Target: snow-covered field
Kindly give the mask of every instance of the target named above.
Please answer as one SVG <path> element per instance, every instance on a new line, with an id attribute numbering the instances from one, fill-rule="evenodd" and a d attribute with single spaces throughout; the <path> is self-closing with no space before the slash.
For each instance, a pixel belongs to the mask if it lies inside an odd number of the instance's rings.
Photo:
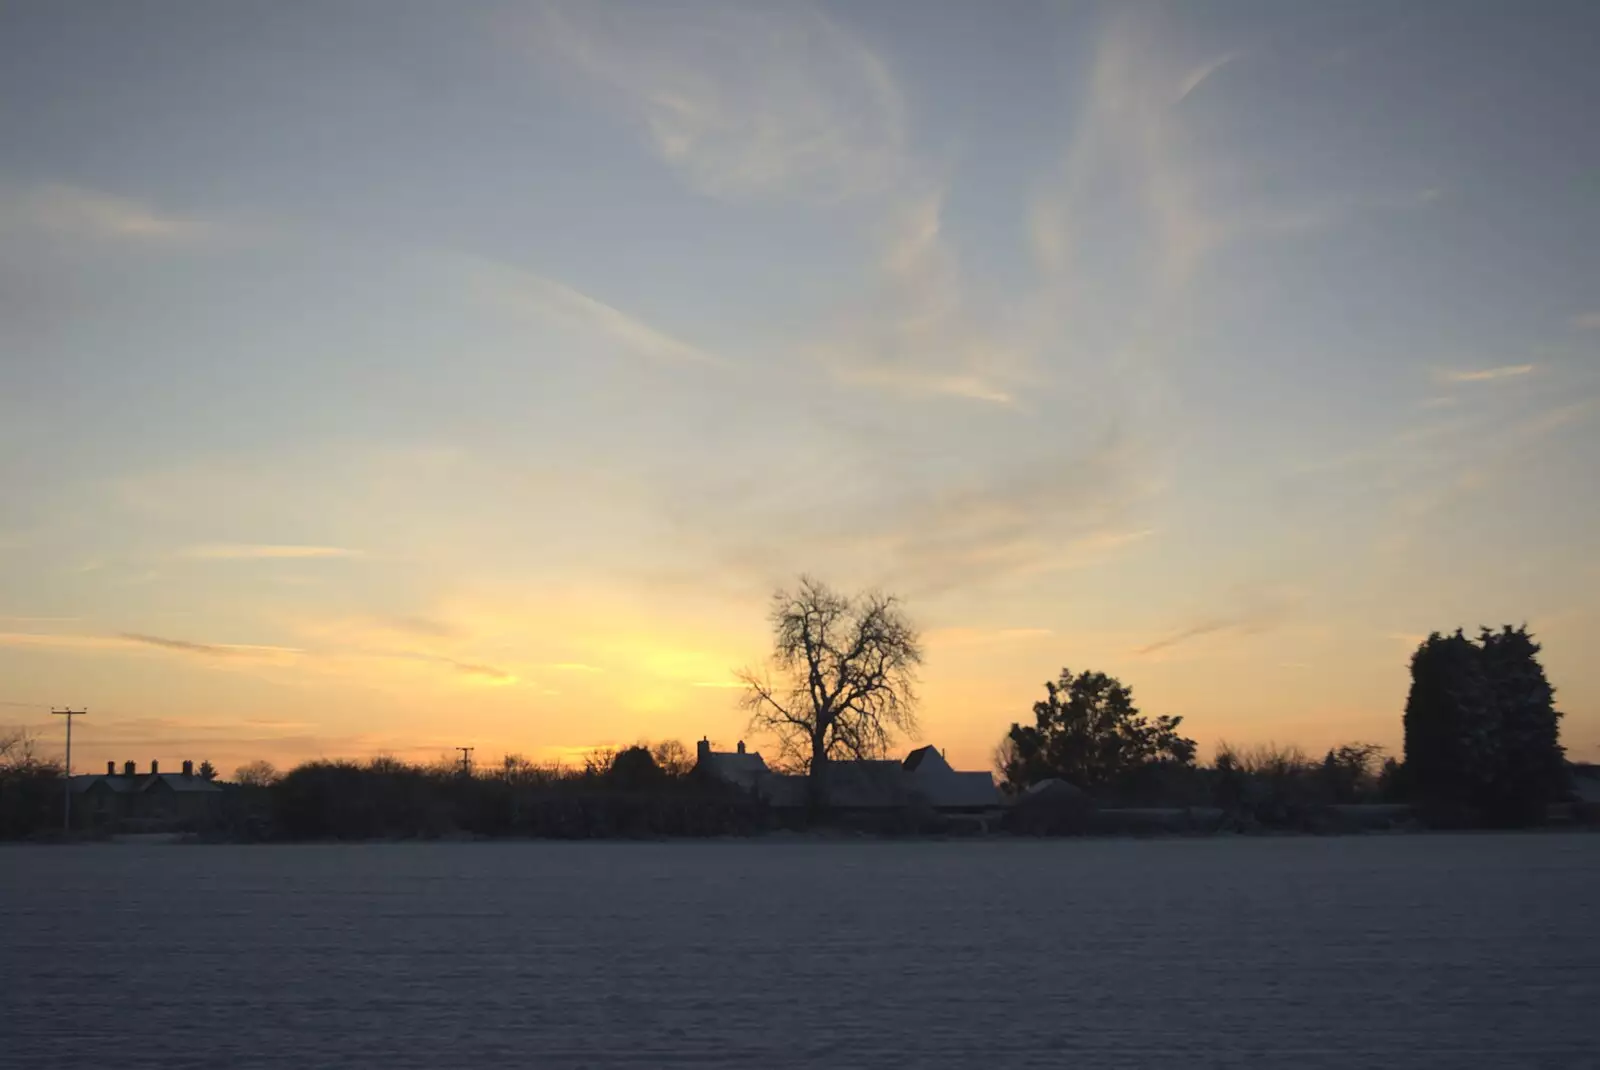
<path id="1" fill-rule="evenodd" d="M 1600 836 L 1573 834 L 1103 842 L 524 844 L 243 847 L 129 846 L 0 849 L 0 1066 L 113 1068 L 254 1067 L 1048 1067 L 1600 1067 Z"/>

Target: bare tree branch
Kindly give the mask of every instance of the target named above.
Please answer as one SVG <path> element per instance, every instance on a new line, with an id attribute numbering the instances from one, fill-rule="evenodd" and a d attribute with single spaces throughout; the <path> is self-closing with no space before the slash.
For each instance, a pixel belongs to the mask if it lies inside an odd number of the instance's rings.
<path id="1" fill-rule="evenodd" d="M 737 673 L 745 692 L 740 704 L 751 713 L 750 730 L 776 739 L 782 759 L 802 765 L 811 775 L 813 799 L 821 803 L 824 767 L 830 759 L 860 759 L 882 756 L 891 744 L 895 732 L 915 733 L 915 674 L 922 661 L 920 637 L 894 597 L 874 591 L 854 597 L 839 594 L 811 576 L 802 576 L 794 590 L 774 593 L 770 615 L 775 637 L 770 671 L 747 669 Z M 783 683 L 773 684 L 774 672 Z"/>

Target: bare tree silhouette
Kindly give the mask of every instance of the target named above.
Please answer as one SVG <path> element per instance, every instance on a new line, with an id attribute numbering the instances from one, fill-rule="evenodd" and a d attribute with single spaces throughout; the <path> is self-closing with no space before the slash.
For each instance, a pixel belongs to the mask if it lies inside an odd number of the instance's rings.
<path id="1" fill-rule="evenodd" d="M 812 577 L 802 576 L 793 591 L 779 589 L 773 596 L 770 618 L 774 631 L 774 650 L 766 670 L 744 669 L 737 674 L 745 690 L 740 704 L 751 713 L 751 731 L 772 735 L 779 745 L 779 761 L 796 763 L 807 770 L 813 806 L 826 807 L 826 765 L 831 758 L 875 758 L 886 752 L 895 732 L 915 733 L 915 673 L 923 658 L 919 634 L 894 597 L 874 591 L 854 596 L 842 595 Z"/>

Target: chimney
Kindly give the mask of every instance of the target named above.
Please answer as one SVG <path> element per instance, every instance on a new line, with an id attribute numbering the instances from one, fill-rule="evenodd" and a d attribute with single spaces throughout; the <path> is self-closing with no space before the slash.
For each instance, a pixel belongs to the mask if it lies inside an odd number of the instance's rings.
<path id="1" fill-rule="evenodd" d="M 108 760 L 107 767 L 107 776 L 116 776 L 116 764 L 114 760 Z"/>
<path id="2" fill-rule="evenodd" d="M 192 777 L 194 773 L 193 761 L 189 760 L 184 760 L 182 763 L 182 775 L 186 777 Z"/>
<path id="3" fill-rule="evenodd" d="M 697 762 L 705 762 L 711 757 L 711 746 L 708 738 L 702 738 L 697 744 Z"/>
<path id="4" fill-rule="evenodd" d="M 158 775 L 159 769 L 157 760 L 152 760 L 150 771 L 151 775 Z"/>
<path id="5" fill-rule="evenodd" d="M 124 775 L 128 777 L 132 777 L 136 775 L 136 762 L 129 760 L 124 763 Z"/>
<path id="6" fill-rule="evenodd" d="M 737 744 L 737 753 L 743 756 L 746 752 L 746 749 L 744 741 L 740 740 Z"/>

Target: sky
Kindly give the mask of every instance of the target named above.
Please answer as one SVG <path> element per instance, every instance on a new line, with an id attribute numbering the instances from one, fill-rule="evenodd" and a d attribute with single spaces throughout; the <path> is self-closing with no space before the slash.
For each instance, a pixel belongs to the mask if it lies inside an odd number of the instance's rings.
<path id="1" fill-rule="evenodd" d="M 806 571 L 844 590 L 898 594 L 925 637 L 919 738 L 975 769 L 1063 667 L 1118 675 L 1148 714 L 1179 714 L 1206 756 L 1219 740 L 1321 747 L 1359 738 L 1399 749 L 1410 652 L 1428 631 L 1526 622 L 1543 644 L 1571 758 L 1600 754 L 1600 142 L 1599 6 L 1589 3 L 1091 3 L 425 2 L 75 4 L 14 0 L 0 8 L 0 719 L 61 743 L 52 705 L 89 709 L 73 730 L 76 769 L 114 760 L 293 763 L 318 756 L 439 756 L 459 745 L 550 760 L 648 737 L 733 743 L 745 731 L 732 672 L 766 656 L 770 592 Z"/>

